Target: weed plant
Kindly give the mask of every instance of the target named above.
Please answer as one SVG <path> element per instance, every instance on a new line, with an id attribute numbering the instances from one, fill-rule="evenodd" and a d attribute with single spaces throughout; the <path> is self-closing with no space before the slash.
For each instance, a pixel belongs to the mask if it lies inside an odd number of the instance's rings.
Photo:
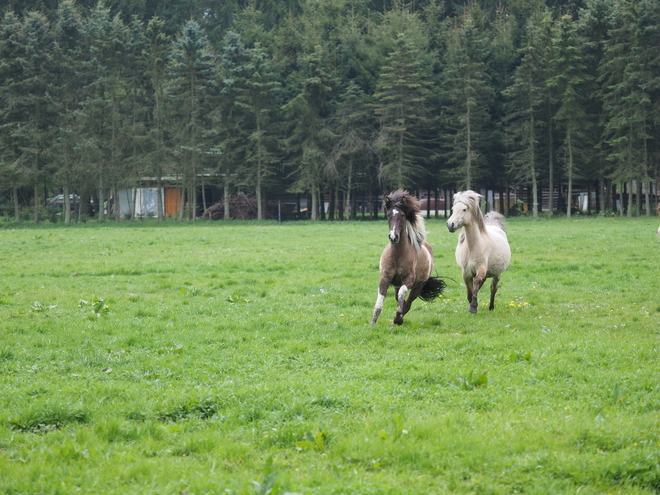
<path id="1" fill-rule="evenodd" d="M 477 315 L 470 315 L 463 285 L 449 281 L 444 296 L 432 303 L 416 300 L 402 327 L 390 327 L 395 308 L 391 289 L 378 325 L 369 325 L 377 292 L 379 256 L 388 238 L 384 221 L 345 223 L 214 222 L 188 225 L 145 223 L 80 227 L 40 226 L 0 231 L 0 493 L 280 494 L 597 493 L 651 494 L 660 492 L 660 309 L 656 219 L 515 220 L 508 221 L 513 263 L 503 276 L 494 311 L 488 312 L 486 288 Z M 456 239 L 440 221 L 427 221 L 438 275 L 461 280 L 453 255 Z"/>

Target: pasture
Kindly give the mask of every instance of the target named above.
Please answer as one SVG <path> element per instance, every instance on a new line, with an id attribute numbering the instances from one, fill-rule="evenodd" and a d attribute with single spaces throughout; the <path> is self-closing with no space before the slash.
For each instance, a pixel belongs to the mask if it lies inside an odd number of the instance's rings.
<path id="1" fill-rule="evenodd" d="M 470 315 L 463 285 L 449 281 L 444 296 L 431 303 L 417 300 L 401 326 L 390 328 L 396 304 L 390 289 L 378 324 L 369 324 L 377 293 L 379 256 L 387 241 L 387 222 L 321 223 L 218 222 L 189 225 L 145 223 L 80 227 L 42 226 L 0 229 L 0 494 L 275 494 L 604 493 L 649 494 L 660 492 L 660 294 L 658 279 L 660 248 L 657 218 L 542 220 L 520 218 L 507 221 L 513 261 L 502 277 L 494 311 L 488 311 L 488 298 L 482 296 L 478 313 Z M 450 234 L 442 221 L 428 220 L 437 274 L 461 281 L 453 253 L 458 234 Z"/>

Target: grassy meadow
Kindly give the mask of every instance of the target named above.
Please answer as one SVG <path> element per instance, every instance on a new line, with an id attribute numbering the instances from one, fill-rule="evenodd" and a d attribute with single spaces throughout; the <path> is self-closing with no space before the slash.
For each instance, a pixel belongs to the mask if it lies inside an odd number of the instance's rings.
<path id="1" fill-rule="evenodd" d="M 488 290 L 483 290 L 478 315 L 469 314 L 463 285 L 449 281 L 444 296 L 431 303 L 416 300 L 402 327 L 390 328 L 395 306 L 391 288 L 377 326 L 369 326 L 377 291 L 379 256 L 388 239 L 386 222 L 322 223 L 219 222 L 190 225 L 144 223 L 112 225 L 5 227 L 0 231 L 0 494 L 419 494 L 600 493 L 651 494 L 660 492 L 660 244 L 657 218 L 545 220 L 509 219 L 512 264 L 503 276 L 494 311 L 487 311 Z M 457 234 L 448 233 L 442 221 L 427 221 L 438 275 L 461 280 L 453 255 Z"/>

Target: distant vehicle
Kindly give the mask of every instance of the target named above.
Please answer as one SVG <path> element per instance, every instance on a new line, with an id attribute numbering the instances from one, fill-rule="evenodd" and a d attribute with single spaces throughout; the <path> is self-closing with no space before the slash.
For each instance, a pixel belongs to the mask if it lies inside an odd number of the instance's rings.
<path id="1" fill-rule="evenodd" d="M 429 209 L 433 211 L 443 211 L 445 208 L 445 198 L 431 198 L 431 201 L 427 198 L 420 198 L 420 210 L 425 213 Z"/>
<path id="2" fill-rule="evenodd" d="M 51 199 L 48 203 L 48 206 L 55 207 L 64 208 L 64 195 L 60 194 Z M 80 196 L 71 194 L 69 196 L 70 203 L 70 207 L 72 210 L 76 208 L 80 202 Z"/>

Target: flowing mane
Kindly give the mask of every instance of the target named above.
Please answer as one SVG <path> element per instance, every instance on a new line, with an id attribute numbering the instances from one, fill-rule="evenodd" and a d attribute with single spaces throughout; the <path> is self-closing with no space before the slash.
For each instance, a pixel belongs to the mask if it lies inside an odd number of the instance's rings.
<path id="1" fill-rule="evenodd" d="M 385 196 L 384 203 L 389 229 L 389 242 L 382 252 L 379 265 L 380 275 L 377 298 L 371 323 L 375 325 L 382 310 L 388 287 L 394 286 L 397 305 L 393 325 L 401 325 L 414 300 L 418 298 L 430 302 L 442 294 L 446 282 L 440 278 L 431 276 L 434 269 L 434 260 L 432 247 L 426 240 L 427 233 L 424 220 L 421 214 L 419 201 L 407 191 L 400 189 Z"/>
<path id="2" fill-rule="evenodd" d="M 481 232 L 486 232 L 484 217 L 479 205 L 480 201 L 483 196 L 471 190 L 454 193 L 454 203 L 461 203 L 466 205 L 473 215 L 473 219 Z"/>
<path id="3" fill-rule="evenodd" d="M 424 219 L 421 213 L 419 201 L 407 191 L 402 189 L 398 189 L 387 196 L 385 206 L 388 211 L 394 208 L 400 209 L 405 216 L 408 234 L 411 242 L 417 251 L 419 251 L 421 244 L 426 241 L 427 233 Z"/>
<path id="4" fill-rule="evenodd" d="M 506 232 L 505 218 L 500 214 L 493 211 L 484 216 L 479 206 L 480 201 L 483 196 L 473 191 L 469 190 L 455 193 L 451 216 L 447 221 L 447 228 L 452 233 L 460 230 L 458 242 L 455 253 L 457 264 L 461 269 L 467 292 L 467 298 L 470 304 L 469 309 L 470 313 L 476 313 L 478 308 L 478 293 L 487 278 L 492 278 L 489 310 L 493 310 L 495 297 L 502 272 L 508 267 L 511 256 L 511 252 Z"/>

